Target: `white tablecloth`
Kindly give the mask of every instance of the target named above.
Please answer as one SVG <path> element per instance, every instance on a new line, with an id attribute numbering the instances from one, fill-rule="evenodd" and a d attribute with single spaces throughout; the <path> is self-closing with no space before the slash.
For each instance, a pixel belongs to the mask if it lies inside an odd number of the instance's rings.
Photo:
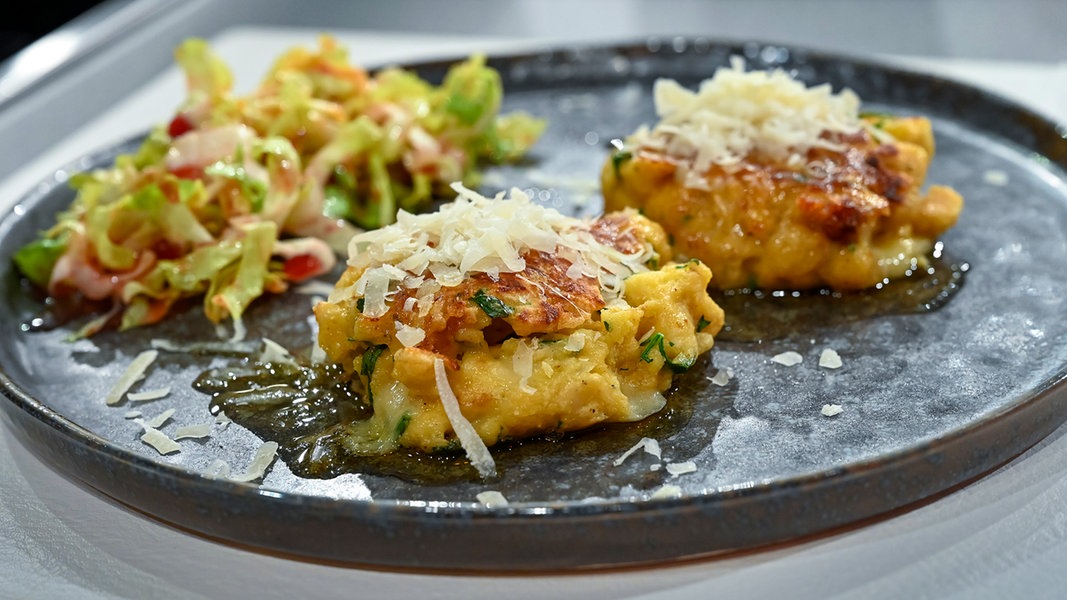
<path id="1" fill-rule="evenodd" d="M 1067 425 L 999 471 L 931 503 L 875 523 L 796 544 L 730 557 L 603 573 L 494 577 L 371 571 L 289 560 L 211 542 L 160 524 L 79 487 L 51 470 L 14 439 L 6 425 L 0 428 L 0 599 L 250 598 L 270 599 L 357 597 L 378 598 L 587 598 L 1055 598 L 1067 595 Z M 168 118 L 184 90 L 179 72 L 172 68 L 0 184 L 0 209 L 6 210 L 21 195 L 58 166 Z M 1067 123 L 1067 64 L 892 58 L 994 90 Z M 343 31 L 340 36 L 357 61 L 368 64 L 516 47 L 512 41 Z M 236 29 L 212 39 L 213 45 L 236 71 L 238 89 L 250 87 L 282 48 L 311 40 L 316 31 Z"/>

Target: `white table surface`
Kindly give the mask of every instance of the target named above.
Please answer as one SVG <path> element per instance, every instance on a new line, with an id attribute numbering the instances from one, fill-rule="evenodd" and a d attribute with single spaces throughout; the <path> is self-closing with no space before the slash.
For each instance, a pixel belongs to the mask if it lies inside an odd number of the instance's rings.
<path id="1" fill-rule="evenodd" d="M 277 599 L 354 597 L 439 599 L 501 596 L 511 599 L 536 598 L 1064 598 L 1067 592 L 1067 425 L 1029 451 L 981 480 L 923 506 L 865 526 L 782 547 L 729 557 L 598 573 L 498 577 L 374 571 L 294 561 L 215 543 L 168 527 L 81 488 L 50 469 L 12 437 L 6 421 L 0 429 L 0 599 L 241 598 Z M 182 76 L 173 67 L 0 184 L 0 210 L 5 210 L 57 167 L 167 119 L 183 94 Z M 1067 122 L 1067 64 L 891 57 L 901 62 L 992 89 L 1061 122 Z M 336 33 L 358 63 L 370 64 L 518 48 L 508 40 L 344 31 Z M 282 48 L 313 43 L 317 32 L 301 30 L 229 29 L 210 41 L 236 72 L 238 90 L 251 87 Z"/>

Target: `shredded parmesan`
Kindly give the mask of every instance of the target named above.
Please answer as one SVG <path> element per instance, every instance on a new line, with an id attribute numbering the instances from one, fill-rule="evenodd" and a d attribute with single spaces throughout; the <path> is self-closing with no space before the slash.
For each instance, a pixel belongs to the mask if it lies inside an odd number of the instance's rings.
<path id="1" fill-rule="evenodd" d="M 508 506 L 508 502 L 505 496 L 501 492 L 493 490 L 489 490 L 478 493 L 476 497 L 481 503 L 490 508 L 499 507 L 504 507 Z"/>
<path id="2" fill-rule="evenodd" d="M 665 484 L 656 490 L 651 496 L 652 499 L 659 499 L 677 497 L 682 494 L 682 490 L 678 485 Z"/>
<path id="3" fill-rule="evenodd" d="M 733 371 L 729 368 L 723 368 L 718 370 L 716 374 L 712 377 L 708 377 L 707 379 L 714 384 L 721 387 L 727 386 L 733 375 Z"/>
<path id="4" fill-rule="evenodd" d="M 134 358 L 113 386 L 105 398 L 106 405 L 114 405 L 121 401 L 123 397 L 134 384 L 143 377 L 146 370 L 156 359 L 158 355 L 158 351 L 152 349 L 141 352 Z"/>
<path id="5" fill-rule="evenodd" d="M 165 455 L 180 451 L 180 445 L 174 440 L 158 429 L 174 414 L 174 409 L 170 409 L 155 418 L 147 422 L 139 418 L 133 418 L 134 422 L 141 426 L 143 433 L 140 437 L 141 441 L 151 446 L 161 455 Z"/>
<path id="6" fill-rule="evenodd" d="M 293 365 L 297 364 L 289 351 L 282 345 L 268 338 L 263 338 L 263 349 L 260 355 L 260 361 L 264 363 L 272 363 Z"/>
<path id="7" fill-rule="evenodd" d="M 140 438 L 143 442 L 153 447 L 160 455 L 166 455 L 180 451 L 180 445 L 158 429 L 144 425 L 144 432 Z"/>
<path id="8" fill-rule="evenodd" d="M 209 437 L 211 433 L 211 424 L 194 424 L 196 425 L 191 425 L 179 427 L 175 430 L 174 439 L 177 440 L 189 438 L 200 439 Z"/>
<path id="9" fill-rule="evenodd" d="M 247 469 L 243 474 L 231 477 L 232 480 L 242 482 L 249 482 L 257 480 L 263 477 L 267 469 L 274 461 L 278 447 L 277 442 L 265 442 L 257 449 L 253 458 Z"/>
<path id="10" fill-rule="evenodd" d="M 822 352 L 818 363 L 820 367 L 832 369 L 840 368 L 843 364 L 840 355 L 834 350 L 826 347 Z"/>
<path id="11" fill-rule="evenodd" d="M 776 355 L 770 359 L 774 362 L 786 366 L 794 366 L 802 362 L 803 358 L 799 353 L 792 351 L 788 351 Z"/>
<path id="12" fill-rule="evenodd" d="M 228 343 L 238 343 L 244 341 L 247 334 L 247 330 L 240 317 L 233 317 L 233 334 L 228 339 Z M 221 338 L 225 337 L 225 329 L 219 329 L 219 337 Z"/>
<path id="13" fill-rule="evenodd" d="M 333 290 L 333 285 L 324 281 L 312 280 L 302 284 L 293 290 L 297 293 L 315 296 L 328 296 Z"/>
<path id="14" fill-rule="evenodd" d="M 564 349 L 568 351 L 576 352 L 580 351 L 584 348 L 586 341 L 586 337 L 584 333 L 580 332 L 573 332 L 567 339 Z"/>
<path id="15" fill-rule="evenodd" d="M 652 130 L 646 126 L 639 129 L 626 141 L 626 146 L 663 153 L 680 159 L 682 164 L 678 172 L 688 187 L 707 187 L 702 175 L 713 165 L 733 167 L 753 152 L 797 165 L 808 149 L 819 147 L 835 149 L 839 147 L 822 135 L 826 132 L 853 133 L 863 128 L 859 115 L 860 99 L 848 88 L 835 95 L 830 85 L 824 84 L 808 88 L 781 69 L 746 72 L 743 58 L 734 56 L 729 67 L 720 68 L 694 92 L 669 79 L 657 79 L 652 92 L 659 121 Z"/>
<path id="16" fill-rule="evenodd" d="M 205 469 L 204 474 L 206 477 L 218 479 L 224 479 L 229 477 L 231 470 L 230 465 L 224 460 L 217 458 L 211 461 Z"/>
<path id="17" fill-rule="evenodd" d="M 689 473 L 696 472 L 697 468 L 694 462 L 690 461 L 686 461 L 684 462 L 666 464 L 666 471 L 672 476 L 676 477 L 680 475 Z"/>
<path id="18" fill-rule="evenodd" d="M 172 408 L 164 411 L 157 416 L 145 422 L 148 427 L 157 428 L 161 427 L 175 414 L 176 410 Z"/>
<path id="19" fill-rule="evenodd" d="M 520 376 L 519 385 L 520 390 L 531 395 L 538 390 L 529 385 L 528 380 L 533 374 L 534 353 L 538 345 L 538 341 L 535 337 L 528 346 L 525 339 L 518 339 L 516 348 L 512 358 L 512 367 L 514 372 Z"/>
<path id="20" fill-rule="evenodd" d="M 496 470 L 495 463 L 487 447 L 472 425 L 463 415 L 457 398 L 452 391 L 448 381 L 443 360 L 439 358 L 434 358 L 434 370 L 437 387 L 443 408 L 451 426 L 470 461 L 482 477 L 489 477 L 495 474 Z"/>
<path id="21" fill-rule="evenodd" d="M 1009 177 L 1007 173 L 1001 170 L 992 169 L 984 172 L 983 175 L 983 181 L 988 184 L 998 186 L 1006 186 L 1009 182 Z"/>
<path id="22" fill-rule="evenodd" d="M 183 353 L 222 353 L 226 354 L 235 353 L 251 353 L 256 349 L 247 343 L 217 342 L 208 341 L 206 342 L 197 342 L 189 344 L 179 344 L 169 340 L 156 338 L 150 341 L 151 348 L 168 352 Z"/>
<path id="23" fill-rule="evenodd" d="M 386 227 L 357 234 L 350 240 L 348 265 L 361 271 L 359 278 L 349 286 L 336 288 L 330 295 L 329 302 L 338 302 L 355 297 L 363 298 L 363 314 L 371 318 L 383 317 L 399 289 L 416 289 L 416 304 L 422 314 L 437 288 L 457 286 L 474 273 L 483 273 L 496 278 L 502 273 L 521 273 L 526 267 L 525 254 L 538 251 L 557 255 L 577 268 L 567 270 L 571 275 L 597 278 L 607 302 L 621 295 L 624 279 L 631 274 L 648 270 L 645 264 L 654 253 L 650 245 L 633 254 L 625 254 L 597 240 L 590 230 L 590 222 L 570 217 L 534 202 L 521 189 L 511 189 L 509 197 L 502 192 L 493 198 L 487 198 L 456 183 L 457 198 L 433 213 L 415 214 L 399 211 L 396 222 Z"/>
<path id="24" fill-rule="evenodd" d="M 126 396 L 130 401 L 138 402 L 156 400 L 167 396 L 170 392 L 170 386 L 165 386 L 165 387 L 139 392 L 128 392 Z"/>
<path id="25" fill-rule="evenodd" d="M 613 466 L 621 466 L 631 455 L 640 450 L 644 450 L 646 453 L 661 459 L 662 454 L 660 446 L 657 440 L 651 438 L 645 437 L 619 457 L 613 461 Z"/>
<path id="26" fill-rule="evenodd" d="M 327 358 L 325 351 L 315 340 L 312 345 L 310 359 L 313 364 L 321 364 L 326 362 Z"/>
<path id="27" fill-rule="evenodd" d="M 396 336 L 396 340 L 406 347 L 411 347 L 415 346 L 424 340 L 426 335 L 424 330 L 420 328 L 412 326 L 397 321 L 395 322 Z"/>

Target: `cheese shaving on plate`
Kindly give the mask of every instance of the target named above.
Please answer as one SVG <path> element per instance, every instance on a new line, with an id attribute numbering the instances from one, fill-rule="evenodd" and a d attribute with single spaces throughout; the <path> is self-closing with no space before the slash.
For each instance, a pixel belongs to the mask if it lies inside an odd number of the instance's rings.
<path id="1" fill-rule="evenodd" d="M 476 497 L 482 504 L 489 508 L 500 507 L 504 507 L 508 506 L 508 502 L 505 496 L 501 492 L 493 490 L 489 490 L 478 493 Z"/>
<path id="2" fill-rule="evenodd" d="M 134 418 L 133 421 L 142 427 L 143 433 L 140 437 L 141 441 L 148 445 L 152 446 L 159 454 L 166 455 L 180 451 L 180 445 L 174 440 L 158 429 L 171 418 L 175 411 L 174 409 L 169 409 L 158 416 L 148 421 L 138 418 Z"/>
<path id="3" fill-rule="evenodd" d="M 680 496 L 682 494 L 682 490 L 679 486 L 671 484 L 665 484 L 659 488 L 651 495 L 651 499 L 657 499 L 672 498 Z"/>
<path id="4" fill-rule="evenodd" d="M 158 351 L 153 349 L 143 351 L 137 355 L 114 384 L 105 398 L 106 405 L 114 405 L 121 401 L 123 397 L 132 386 L 143 377 L 146 370 L 158 357 Z"/>
<path id="5" fill-rule="evenodd" d="M 640 450 L 644 450 L 646 453 L 661 459 L 662 454 L 661 448 L 657 440 L 651 438 L 645 437 L 619 457 L 613 461 L 613 466 L 621 466 L 631 455 Z"/>
<path id="6" fill-rule="evenodd" d="M 693 461 L 686 461 L 684 462 L 666 464 L 666 471 L 672 476 L 676 477 L 680 475 L 698 471 L 696 465 Z"/>
<path id="7" fill-rule="evenodd" d="M 289 350 L 280 344 L 268 338 L 263 338 L 263 349 L 260 355 L 260 361 L 266 363 L 272 363 L 293 365 L 297 365 L 296 361 L 293 357 Z"/>
<path id="8" fill-rule="evenodd" d="M 794 351 L 788 351 L 776 355 L 770 359 L 774 362 L 786 366 L 794 366 L 801 363 L 803 359 L 802 355 Z"/>
<path id="9" fill-rule="evenodd" d="M 128 392 L 126 396 L 130 401 L 137 402 L 151 401 L 165 397 L 170 394 L 170 389 L 169 385 L 164 387 L 140 392 Z"/>
<path id="10" fill-rule="evenodd" d="M 160 428 L 175 414 L 176 410 L 171 408 L 164 411 L 155 417 L 147 421 L 146 423 L 148 427 L 156 428 Z"/>
<path id="11" fill-rule="evenodd" d="M 224 479 L 229 477 L 231 470 L 230 466 L 224 459 L 214 458 L 204 470 L 204 474 L 206 477 L 218 479 Z"/>
<path id="12" fill-rule="evenodd" d="M 843 364 L 840 356 L 834 349 L 827 348 L 822 351 L 819 360 L 819 366 L 824 368 L 835 369 L 840 368 Z"/>
<path id="13" fill-rule="evenodd" d="M 728 368 L 720 368 L 713 377 L 708 377 L 707 380 L 718 386 L 723 387 L 727 385 L 734 375 L 733 370 L 727 367 Z"/>
<path id="14" fill-rule="evenodd" d="M 207 423 L 202 424 L 197 424 L 178 427 L 175 431 L 174 435 L 174 439 L 177 440 L 189 438 L 198 439 L 209 437 L 211 433 L 211 425 Z"/>
<path id="15" fill-rule="evenodd" d="M 148 426 L 144 426 L 144 432 L 140 438 L 145 443 L 156 449 L 159 454 L 164 455 L 180 451 L 180 445 L 168 436 L 159 430 Z"/>
<path id="16" fill-rule="evenodd" d="M 266 472 L 267 468 L 272 464 L 275 458 L 278 447 L 278 443 L 270 441 L 271 442 L 265 442 L 257 449 L 253 458 L 247 469 L 243 474 L 231 477 L 232 481 L 245 482 L 250 482 L 262 478 Z"/>

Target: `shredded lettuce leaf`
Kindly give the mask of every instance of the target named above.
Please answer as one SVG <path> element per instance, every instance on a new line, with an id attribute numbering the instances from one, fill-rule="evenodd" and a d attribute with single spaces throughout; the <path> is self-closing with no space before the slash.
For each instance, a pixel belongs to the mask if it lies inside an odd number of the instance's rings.
<path id="1" fill-rule="evenodd" d="M 109 167 L 76 174 L 69 181 L 77 196 L 49 228 L 14 254 L 14 266 L 31 282 L 54 296 L 79 293 L 94 299 L 111 299 L 113 307 L 84 325 L 74 337 L 95 334 L 112 317 L 119 314 L 121 330 L 162 320 L 180 299 L 203 295 L 203 312 L 212 322 L 235 320 L 235 329 L 248 306 L 265 293 L 283 292 L 292 281 L 284 268 L 294 246 L 280 241 L 307 240 L 295 246 L 310 251 L 299 264 L 317 267 L 316 275 L 330 271 L 354 231 L 392 224 L 399 209 L 411 212 L 428 209 L 435 198 L 451 198 L 453 181 L 473 185 L 483 164 L 517 160 L 534 145 L 546 123 L 525 113 L 499 114 L 503 93 L 500 76 L 479 54 L 455 65 L 437 86 L 404 69 L 390 68 L 372 74 L 350 61 L 347 50 L 330 35 L 322 35 L 317 48 L 294 47 L 281 54 L 251 93 L 236 95 L 232 71 L 204 39 L 187 39 L 175 50 L 175 59 L 185 76 L 187 92 L 171 121 L 153 128 L 134 152 L 118 156 Z"/>

